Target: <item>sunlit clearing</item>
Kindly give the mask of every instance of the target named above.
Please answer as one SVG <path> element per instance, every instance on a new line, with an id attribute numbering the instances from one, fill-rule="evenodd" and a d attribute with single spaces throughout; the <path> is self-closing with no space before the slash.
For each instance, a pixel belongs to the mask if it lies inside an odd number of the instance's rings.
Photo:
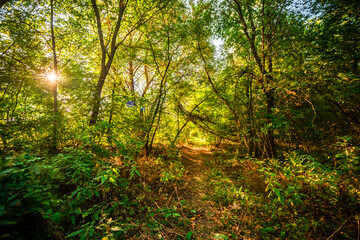
<path id="1" fill-rule="evenodd" d="M 56 74 L 53 72 L 49 73 L 48 73 L 47 77 L 49 81 L 54 83 L 56 80 Z"/>

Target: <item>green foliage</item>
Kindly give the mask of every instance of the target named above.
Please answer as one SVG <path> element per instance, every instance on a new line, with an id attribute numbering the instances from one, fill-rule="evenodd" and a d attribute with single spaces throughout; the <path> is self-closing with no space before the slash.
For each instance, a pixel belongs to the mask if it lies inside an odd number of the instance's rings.
<path id="1" fill-rule="evenodd" d="M 358 157 L 356 149 L 351 146 L 351 139 L 343 136 L 336 145 L 338 149 L 329 158 L 334 162 L 297 151 L 286 153 L 283 159 L 273 159 L 261 160 L 245 157 L 234 159 L 219 151 L 216 156 L 209 164 L 213 169 L 209 177 L 209 198 L 221 206 L 224 212 L 221 218 L 222 227 L 235 234 L 234 226 L 239 222 L 254 234 L 263 239 L 286 238 L 302 239 L 310 236 L 315 239 L 322 234 L 316 231 L 321 228 L 327 233 L 331 234 L 348 219 L 356 219 L 358 215 L 359 199 L 359 187 L 356 181 L 350 180 L 355 178 L 354 172 L 358 167 Z M 346 239 L 351 239 L 356 235 L 344 228 L 342 233 L 338 235 Z M 254 221 L 248 222 L 248 213 Z M 221 171 L 223 166 L 225 171 Z"/>
<path id="2" fill-rule="evenodd" d="M 127 233 L 132 227 L 126 223 L 132 218 L 126 212 L 132 212 L 135 205 L 125 193 L 129 185 L 129 180 L 139 173 L 131 162 L 120 167 L 109 162 L 102 161 L 93 154 L 80 149 L 70 148 L 55 156 L 40 156 L 33 154 L 25 154 L 17 156 L 7 156 L 2 166 L 0 174 L 1 191 L 1 224 L 10 226 L 7 236 L 14 238 L 23 234 L 28 234 L 34 238 L 43 239 L 62 230 L 69 232 L 68 238 L 74 237 L 82 239 L 97 238 L 103 236 L 116 238 Z M 28 229 L 24 229 L 23 225 L 28 225 Z M 32 222 L 30 218 L 36 218 Z M 28 232 L 31 229 L 35 231 Z M 46 231 L 42 231 L 43 227 Z"/>
<path id="3" fill-rule="evenodd" d="M 184 167 L 180 161 L 176 161 L 172 160 L 166 168 L 166 170 L 161 173 L 160 181 L 165 183 L 170 182 L 175 182 L 180 181 L 180 180 L 185 172 L 185 171 Z"/>
<path id="4" fill-rule="evenodd" d="M 212 172 L 209 178 L 211 181 L 209 185 L 211 190 L 209 190 L 210 195 L 213 200 L 220 205 L 225 206 L 236 204 L 245 205 L 249 197 L 247 192 L 249 191 L 238 186 L 234 185 L 233 181 L 228 178 L 224 178 L 223 173 L 219 172 Z"/>
<path id="5" fill-rule="evenodd" d="M 293 9 L 297 2 L 276 0 L 252 1 L 229 0 L 225 1 L 164 1 L 160 0 L 118 1 L 96 0 L 93 5 L 80 1 L 54 1 L 55 50 L 49 40 L 50 1 L 7 1 L 0 11 L 0 231 L 0 238 L 21 239 L 79 239 L 176 238 L 192 239 L 201 237 L 192 226 L 201 213 L 185 200 L 187 196 L 183 189 L 191 172 L 175 145 L 179 142 L 207 145 L 215 141 L 216 147 L 233 146 L 205 161 L 210 170 L 205 183 L 206 197 L 221 213 L 217 223 L 232 233 L 217 233 L 210 237 L 219 239 L 242 238 L 283 239 L 328 238 L 345 220 L 348 224 L 333 238 L 356 239 L 349 229 L 358 228 L 360 201 L 359 179 L 360 169 L 359 145 L 360 101 L 360 49 L 360 6 L 357 1 L 327 0 L 315 1 L 313 6 L 316 14 L 308 16 Z M 53 113 L 53 84 L 45 77 L 53 68 L 53 53 L 58 55 L 58 113 Z M 59 152 L 49 152 L 54 138 Z M 92 110 L 98 108 L 99 114 L 89 121 Z M 251 233 L 239 232 L 239 222 Z M 171 228 L 177 230 L 168 236 L 164 233 Z M 126 106 L 130 100 L 135 106 Z"/>

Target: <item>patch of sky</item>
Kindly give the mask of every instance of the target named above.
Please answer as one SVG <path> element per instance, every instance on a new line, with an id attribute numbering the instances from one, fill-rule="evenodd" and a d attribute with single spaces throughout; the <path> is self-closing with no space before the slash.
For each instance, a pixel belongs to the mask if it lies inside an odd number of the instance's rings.
<path id="1" fill-rule="evenodd" d="M 224 52 L 223 47 L 224 42 L 223 39 L 216 37 L 215 37 L 210 40 L 213 45 L 214 45 L 215 49 L 215 58 L 218 62 L 219 61 L 223 60 L 224 56 Z"/>
<path id="2" fill-rule="evenodd" d="M 321 7 L 320 9 L 318 6 L 319 5 L 318 1 L 314 0 L 291 0 L 293 1 L 289 1 L 289 3 L 287 7 L 286 6 L 287 11 L 293 12 L 294 13 L 301 17 L 305 20 L 310 20 L 318 17 L 322 15 L 323 11 Z"/>

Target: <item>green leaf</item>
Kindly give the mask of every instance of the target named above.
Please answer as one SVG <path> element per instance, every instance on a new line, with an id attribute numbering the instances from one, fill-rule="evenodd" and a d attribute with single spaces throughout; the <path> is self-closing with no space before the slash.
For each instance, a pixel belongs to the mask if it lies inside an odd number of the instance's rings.
<path id="1" fill-rule="evenodd" d="M 105 183 L 105 182 L 108 178 L 108 176 L 107 175 L 103 175 L 101 178 L 101 184 Z"/>
<path id="2" fill-rule="evenodd" d="M 192 239 L 193 233 L 194 232 L 190 231 L 185 235 L 185 237 L 187 240 L 191 240 Z"/>
<path id="3" fill-rule="evenodd" d="M 266 228 L 262 228 L 261 231 L 264 232 L 271 233 L 275 231 L 276 230 L 272 227 L 268 227 Z"/>
<path id="4" fill-rule="evenodd" d="M 71 194 L 70 198 L 74 197 L 75 194 L 81 190 L 81 188 L 78 189 L 77 189 Z"/>
<path id="5" fill-rule="evenodd" d="M 84 218 L 90 214 L 90 212 L 84 212 L 86 213 L 82 214 L 83 219 Z"/>
<path id="6" fill-rule="evenodd" d="M 275 188 L 272 190 L 275 192 L 278 197 L 279 199 L 281 195 L 279 189 Z"/>
<path id="7" fill-rule="evenodd" d="M 278 199 L 282 205 L 285 205 L 285 200 L 283 196 L 281 194 L 279 189 L 275 188 L 273 189 L 276 194 L 278 197 Z"/>
<path id="8" fill-rule="evenodd" d="M 223 234 L 216 233 L 214 236 L 214 239 L 221 239 L 225 240 L 229 238 L 225 235 Z"/>
<path id="9" fill-rule="evenodd" d="M 81 229 L 77 231 L 72 233 L 65 237 L 67 238 L 72 237 L 78 235 L 85 230 L 83 229 Z"/>
<path id="10" fill-rule="evenodd" d="M 76 223 L 75 216 L 71 216 L 70 219 L 73 225 L 74 227 Z"/>
<path id="11" fill-rule="evenodd" d="M 11 173 L 15 171 L 15 169 L 11 168 L 6 170 L 5 170 L 1 172 L 0 173 L 0 177 L 7 175 L 9 173 Z"/>
<path id="12" fill-rule="evenodd" d="M 279 199 L 280 203 L 285 206 L 285 200 L 283 196 L 281 195 Z"/>
<path id="13" fill-rule="evenodd" d="M 4 221 L 0 221 L 0 226 L 5 226 L 17 224 L 17 221 L 11 220 L 2 220 Z"/>

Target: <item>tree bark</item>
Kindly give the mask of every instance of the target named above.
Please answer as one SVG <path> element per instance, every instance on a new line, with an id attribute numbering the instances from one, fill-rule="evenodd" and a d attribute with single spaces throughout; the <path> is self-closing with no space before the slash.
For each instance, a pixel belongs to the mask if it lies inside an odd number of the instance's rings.
<path id="1" fill-rule="evenodd" d="M 272 158 L 276 157 L 276 149 L 274 135 L 274 130 L 272 129 L 273 117 L 273 110 L 275 106 L 275 95 L 273 87 L 271 86 L 273 82 L 273 69 L 271 51 L 270 45 L 271 43 L 271 35 L 267 36 L 265 33 L 265 26 L 264 18 L 266 17 L 264 12 L 265 6 L 265 0 L 262 1 L 262 18 L 260 22 L 261 26 L 261 51 L 256 46 L 256 27 L 254 22 L 253 17 L 250 13 L 250 7 L 246 6 L 249 13 L 249 19 L 247 23 L 243 10 L 242 5 L 239 0 L 233 0 L 234 4 L 230 4 L 238 14 L 239 22 L 242 25 L 244 34 L 250 46 L 251 53 L 259 69 L 261 76 L 257 80 L 265 96 L 266 105 L 267 113 L 266 120 L 269 128 L 265 137 L 265 147 L 267 154 L 267 156 Z M 265 51 L 265 44 L 269 45 L 267 51 Z M 268 68 L 266 71 L 266 62 Z M 262 53 L 262 59 L 260 56 Z M 249 28 L 251 31 L 250 33 Z"/>
<path id="2" fill-rule="evenodd" d="M 53 1 L 54 0 L 51 0 L 51 37 L 52 41 L 53 59 L 53 65 L 54 63 L 53 70 L 55 75 L 55 79 L 53 85 L 54 105 L 53 114 L 54 112 L 53 121 L 53 140 L 51 148 L 51 150 L 53 153 L 57 152 L 58 136 L 58 97 L 57 86 L 58 70 L 58 66 L 56 50 L 56 43 L 54 31 L 54 23 L 53 25 L 54 20 Z"/>
<path id="3" fill-rule="evenodd" d="M 97 28 L 101 49 L 102 56 L 101 59 L 101 70 L 96 89 L 94 93 L 92 113 L 90 119 L 90 126 L 94 125 L 97 121 L 99 113 L 101 102 L 101 97 L 102 91 L 106 78 L 108 74 L 116 52 L 119 46 L 117 43 L 117 39 L 124 12 L 127 5 L 127 1 L 121 0 L 119 2 L 119 12 L 118 12 L 116 25 L 111 39 L 110 48 L 110 53 L 108 53 L 107 46 L 104 41 L 103 32 L 101 22 L 100 14 L 99 10 L 97 6 L 96 0 L 91 0 L 93 8 L 95 13 Z"/>
<path id="4" fill-rule="evenodd" d="M 253 104 L 252 87 L 252 81 L 251 77 L 249 77 L 246 88 L 247 104 L 247 110 L 246 121 L 247 123 L 248 141 L 249 142 L 248 151 L 252 157 L 258 158 L 259 156 L 259 150 L 256 143 L 255 139 L 256 131 L 255 133 L 254 122 Z"/>

